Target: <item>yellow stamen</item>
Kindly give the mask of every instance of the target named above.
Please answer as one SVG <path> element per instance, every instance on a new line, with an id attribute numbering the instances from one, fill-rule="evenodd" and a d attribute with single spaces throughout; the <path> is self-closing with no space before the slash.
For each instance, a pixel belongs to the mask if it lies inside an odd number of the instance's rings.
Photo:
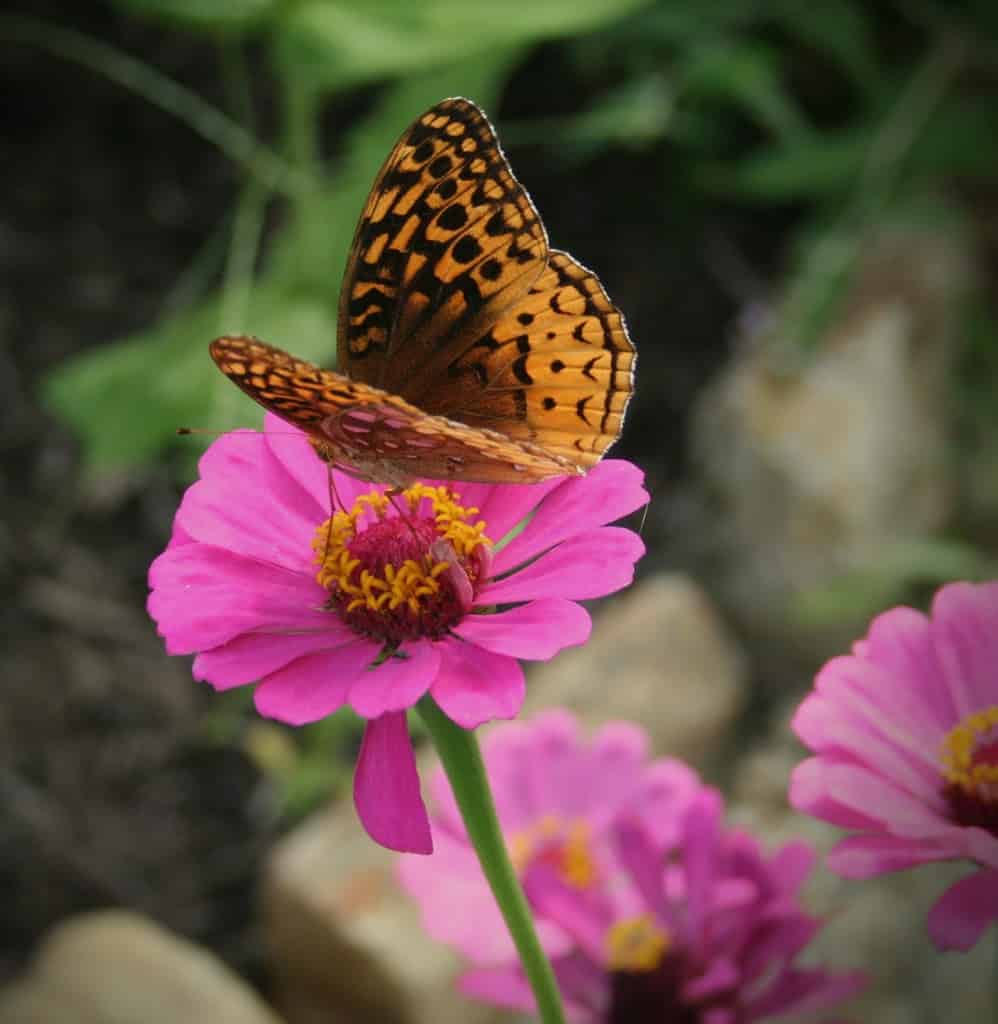
<path id="1" fill-rule="evenodd" d="M 669 947 L 670 941 L 668 933 L 648 913 L 636 917 L 622 920 L 615 923 L 607 934 L 606 943 L 608 966 L 612 971 L 645 972 L 655 970 L 661 963 Z"/>
<path id="2" fill-rule="evenodd" d="M 591 851 L 589 824 L 584 821 L 579 821 L 572 826 L 562 852 L 562 875 L 567 883 L 578 889 L 586 889 L 593 885 L 596 879 L 596 870 Z"/>
<path id="3" fill-rule="evenodd" d="M 351 555 L 350 545 L 361 530 L 365 516 L 383 522 L 393 501 L 377 491 L 358 496 L 349 512 L 340 510 L 318 527 L 312 542 L 319 566 L 316 578 L 320 585 L 349 599 L 345 606 L 347 612 L 365 609 L 376 612 L 393 611 L 404 607 L 419 616 L 424 602 L 440 592 L 439 578 L 449 569 L 450 562 L 425 555 L 420 560 L 408 559 L 400 566 L 385 564 L 380 574 L 366 567 L 357 573 L 362 561 Z M 447 487 L 416 483 L 398 496 L 407 503 L 409 512 L 414 515 L 425 498 L 430 504 L 436 533 L 460 559 L 469 558 L 479 547 L 492 545 L 485 533 L 485 522 L 467 522 L 479 513 L 478 508 L 461 506 Z"/>
<path id="4" fill-rule="evenodd" d="M 529 827 L 514 834 L 509 840 L 510 857 L 517 871 L 521 874 L 527 870 L 534 858 L 538 858 L 554 867 L 562 881 L 575 889 L 584 890 L 595 884 L 598 876 L 596 863 L 591 846 L 591 830 L 588 822 L 581 820 L 567 823 L 557 815 L 547 813 Z"/>
<path id="5" fill-rule="evenodd" d="M 969 793 L 981 792 L 982 788 L 998 784 L 998 763 L 986 761 L 975 762 L 974 757 L 982 741 L 998 741 L 998 706 L 991 706 L 967 717 L 943 738 L 941 756 L 944 776 L 949 783 L 960 787 Z"/>

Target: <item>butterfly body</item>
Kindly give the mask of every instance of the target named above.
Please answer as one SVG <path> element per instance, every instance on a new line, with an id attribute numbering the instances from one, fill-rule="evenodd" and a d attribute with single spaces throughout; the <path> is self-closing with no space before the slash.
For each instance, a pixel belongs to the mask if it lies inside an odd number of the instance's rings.
<path id="1" fill-rule="evenodd" d="M 308 433 L 320 457 L 366 479 L 402 486 L 419 477 L 499 483 L 540 481 L 549 477 L 586 472 L 618 437 L 633 385 L 634 351 L 620 313 L 610 302 L 596 276 L 566 254 L 548 248 L 546 232 L 528 196 L 512 175 L 491 126 L 474 103 L 450 98 L 425 113 L 402 136 L 380 172 L 359 221 L 341 291 L 338 328 L 338 372 L 322 369 L 254 338 L 225 336 L 212 342 L 211 354 L 223 372 L 260 404 Z"/>

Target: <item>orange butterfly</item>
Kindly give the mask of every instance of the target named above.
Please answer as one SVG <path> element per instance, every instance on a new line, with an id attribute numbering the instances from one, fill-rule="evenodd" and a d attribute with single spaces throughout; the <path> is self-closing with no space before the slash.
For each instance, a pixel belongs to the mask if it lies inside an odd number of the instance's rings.
<path id="1" fill-rule="evenodd" d="M 417 477 L 496 483 L 532 483 L 557 475 L 580 474 L 595 464 L 618 437 L 633 385 L 635 354 L 622 317 L 593 274 L 565 253 L 549 249 L 545 230 L 527 194 L 513 176 L 492 127 L 478 107 L 464 98 L 444 99 L 416 120 L 398 141 L 378 175 L 357 226 L 338 304 L 338 372 L 323 369 L 251 337 L 221 337 L 211 343 L 211 355 L 222 371 L 258 403 L 307 433 L 321 458 L 360 478 L 403 487 Z"/>

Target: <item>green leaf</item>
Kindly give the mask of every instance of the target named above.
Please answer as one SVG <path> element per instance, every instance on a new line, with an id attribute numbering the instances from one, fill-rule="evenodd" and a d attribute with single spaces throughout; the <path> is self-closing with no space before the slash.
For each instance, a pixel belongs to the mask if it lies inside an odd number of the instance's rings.
<path id="1" fill-rule="evenodd" d="M 503 140 L 506 145 L 537 144 L 546 146 L 552 161 L 575 163 L 590 159 L 597 153 L 616 146 L 639 148 L 661 139 L 670 128 L 673 111 L 673 96 L 667 79 L 657 71 L 628 80 L 617 88 L 604 93 L 587 109 L 576 115 L 556 118 L 538 118 L 512 124 L 504 129 Z"/>
<path id="2" fill-rule="evenodd" d="M 376 174 L 400 135 L 414 118 L 446 96 L 469 95 L 487 110 L 494 109 L 516 56 L 513 51 L 496 52 L 484 58 L 446 66 L 406 79 L 403 83 L 386 91 L 373 111 L 349 132 L 338 168 L 328 185 L 301 198 L 285 231 L 275 241 L 266 277 L 278 288 L 289 291 L 303 291 L 328 299 L 330 310 L 336 310 L 338 292 L 355 226 Z M 331 351 L 325 356 L 327 362 L 332 359 Z"/>
<path id="3" fill-rule="evenodd" d="M 884 115 L 852 126 L 836 134 L 811 135 L 762 149 L 736 163 L 713 163 L 700 166 L 695 173 L 698 185 L 717 193 L 730 193 L 765 201 L 785 201 L 795 199 L 818 199 L 838 194 L 842 199 L 859 186 L 869 189 L 870 182 L 884 175 L 892 181 L 893 191 L 957 177 L 976 178 L 990 182 L 998 159 L 998 137 L 993 130 L 995 115 L 994 104 L 986 99 L 975 100 L 960 94 L 943 103 L 892 165 L 871 168 L 866 180 L 861 180 L 885 124 Z"/>
<path id="4" fill-rule="evenodd" d="M 783 83 L 783 53 L 770 45 L 752 41 L 718 38 L 689 46 L 677 63 L 677 87 L 684 101 L 690 99 L 715 103 L 725 101 L 744 110 L 768 130 L 779 137 L 796 138 L 807 133 L 807 125 L 795 106 L 789 90 Z"/>
<path id="5" fill-rule="evenodd" d="M 796 346 L 803 351 L 812 350 L 834 319 L 853 279 L 857 264 L 861 241 L 860 234 L 841 229 L 821 234 L 804 244 L 798 266 L 790 280 L 781 306 L 780 315 L 784 334 L 793 339 Z"/>
<path id="6" fill-rule="evenodd" d="M 173 441 L 178 427 L 187 426 L 212 430 L 260 423 L 263 414 L 217 371 L 206 350 L 211 339 L 223 331 L 219 322 L 219 304 L 216 300 L 144 332 L 83 355 L 50 375 L 42 389 L 45 402 L 81 436 L 86 470 L 91 473 L 134 466 L 155 456 L 164 446 Z M 286 345 L 305 358 L 326 356 L 334 344 L 335 322 L 326 309 L 306 300 L 288 299 L 259 289 L 251 299 L 244 323 L 226 326 L 233 333 L 248 328 L 277 345 Z"/>
<path id="7" fill-rule="evenodd" d="M 345 0 L 308 0 L 296 6 L 281 23 L 276 55 L 284 74 L 306 76 L 319 88 L 340 89 L 367 81 L 419 72 L 544 40 L 589 31 L 645 5 L 649 0 L 511 0 L 499 4 L 478 0 L 426 0 L 417 4 L 406 0 L 368 0 L 364 5 Z"/>
<path id="8" fill-rule="evenodd" d="M 782 202 L 800 199 L 820 199 L 830 195 L 845 195 L 855 182 L 869 150 L 872 134 L 869 127 L 835 135 L 810 136 L 765 147 L 735 162 L 713 162 L 700 165 L 693 172 L 699 187 L 718 194 L 735 194 L 755 200 Z"/>
<path id="9" fill-rule="evenodd" d="M 883 83 L 878 63 L 869 6 L 853 4 L 847 0 L 823 0 L 819 3 L 802 4 L 797 0 L 784 0 L 773 14 L 791 32 L 836 62 L 850 77 L 855 84 L 869 98 L 874 99 L 881 90 Z"/>
<path id="10" fill-rule="evenodd" d="M 801 593 L 792 604 L 790 611 L 791 621 L 803 627 L 825 626 L 865 620 L 886 608 L 903 600 L 914 585 L 929 585 L 935 587 L 954 579 L 975 580 L 991 578 L 995 569 L 978 549 L 962 541 L 927 537 L 899 542 L 885 547 L 879 559 L 862 569 L 844 574 L 827 584 Z"/>
<path id="11" fill-rule="evenodd" d="M 998 163 L 998 134 L 994 129 L 996 121 L 996 106 L 993 98 L 957 94 L 950 97 L 936 110 L 923 130 L 913 142 L 908 157 L 908 174 L 923 177 L 963 176 L 977 178 L 988 183 L 993 181 L 995 168 Z"/>
<path id="12" fill-rule="evenodd" d="M 254 26 L 276 12 L 279 6 L 278 0 L 115 0 L 116 5 L 134 15 L 157 18 L 186 26 L 195 30 L 243 30 Z"/>

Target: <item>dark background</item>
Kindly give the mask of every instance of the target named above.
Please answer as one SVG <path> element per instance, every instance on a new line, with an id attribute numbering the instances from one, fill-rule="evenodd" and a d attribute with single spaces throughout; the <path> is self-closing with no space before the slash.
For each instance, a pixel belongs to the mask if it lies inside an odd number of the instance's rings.
<path id="1" fill-rule="evenodd" d="M 273 838 L 347 781 L 356 737 L 352 722 L 286 735 L 290 761 L 263 758 L 254 745 L 247 695 L 216 696 L 191 680 L 186 659 L 168 659 L 144 611 L 148 562 L 164 547 L 181 490 L 193 477 L 196 441 L 172 437 L 177 426 L 225 429 L 259 422 L 214 370 L 206 353 L 220 303 L 238 311 L 237 324 L 293 351 L 330 363 L 334 352 L 334 306 L 344 254 L 362 198 L 392 140 L 425 105 L 441 56 L 385 67 L 306 47 L 283 19 L 292 6 L 257 4 L 263 15 L 178 17 L 175 6 L 148 2 L 6 4 L 0 17 L 0 981 L 17 971 L 47 928 L 70 913 L 107 904 L 134 906 L 212 948 L 255 981 L 266 985 L 253 929 L 253 895 L 260 862 Z M 625 315 L 640 354 L 637 394 L 618 454 L 639 462 L 657 496 L 644 530 L 651 552 L 644 571 L 670 564 L 702 568 L 686 514 L 694 468 L 689 464 L 689 412 L 704 386 L 737 346 L 745 323 L 811 274 L 806 244 L 842 223 L 859 238 L 920 195 L 944 193 L 964 211 L 973 231 L 982 282 L 971 304 L 953 385 L 958 427 L 974 444 L 992 443 L 997 124 L 992 7 L 973 5 L 832 3 L 811 25 L 799 15 L 802 4 L 607 4 L 598 24 L 569 24 L 502 40 L 486 106 L 555 243 L 595 269 Z M 223 147 L 200 134 L 186 113 L 137 91 L 107 54 L 124 54 L 224 112 L 289 163 L 316 177 L 322 196 L 298 200 L 256 183 Z M 908 134 L 887 173 L 871 177 L 865 161 L 880 134 L 912 107 Z M 790 332 L 805 353 L 815 333 L 813 318 L 834 315 L 839 280 Z M 942 60 L 942 83 L 919 108 L 919 84 Z M 311 81 L 311 62 L 342 70 L 339 80 Z M 981 543 L 995 531 L 980 527 L 959 535 Z M 462 93 L 460 68 L 440 79 Z"/>

